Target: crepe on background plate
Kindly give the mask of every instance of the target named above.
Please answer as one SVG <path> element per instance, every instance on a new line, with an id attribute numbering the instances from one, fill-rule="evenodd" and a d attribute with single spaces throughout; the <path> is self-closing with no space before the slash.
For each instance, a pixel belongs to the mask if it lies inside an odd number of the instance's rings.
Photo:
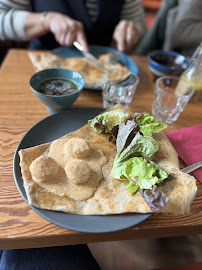
<path id="1" fill-rule="evenodd" d="M 139 191 L 133 195 L 129 195 L 126 189 L 129 181 L 122 181 L 114 179 L 111 175 L 111 172 L 116 154 L 115 145 L 109 141 L 109 134 L 96 133 L 89 125 L 85 126 L 58 139 L 52 142 L 25 149 L 19 151 L 21 171 L 25 189 L 29 204 L 38 208 L 56 211 L 61 211 L 69 213 L 85 215 L 103 215 L 129 213 L 148 213 L 152 212 L 148 205 L 144 200 Z M 85 139 L 95 152 L 103 153 L 106 159 L 102 164 L 102 179 L 95 184 L 94 190 L 88 199 L 83 199 L 81 194 L 85 193 L 85 186 L 80 185 L 79 191 L 81 195 L 81 199 L 75 198 L 70 198 L 65 191 L 61 192 L 51 190 L 45 186 L 34 180 L 30 172 L 30 166 L 34 160 L 42 155 L 45 156 L 49 155 L 60 163 L 59 169 L 64 175 L 64 167 L 66 163 L 63 158 L 67 158 L 64 145 L 72 138 L 78 138 Z M 180 171 L 177 153 L 163 132 L 159 132 L 158 134 L 154 134 L 154 138 L 159 142 L 159 149 L 155 156 L 153 161 L 162 169 L 166 171 L 174 174 L 173 179 L 164 183 L 157 188 L 165 194 L 170 199 L 165 207 L 158 211 L 165 213 L 182 214 L 189 213 L 191 204 L 196 194 L 197 189 L 196 184 L 196 179 L 193 177 Z M 56 175 L 55 179 L 60 186 L 60 178 Z M 111 109 L 123 108 L 119 105 Z M 133 112 L 129 112 L 132 117 Z"/>
<path id="2" fill-rule="evenodd" d="M 49 68 L 65 68 L 76 71 L 81 74 L 85 78 L 85 87 L 102 87 L 102 75 L 103 71 L 93 62 L 91 60 L 84 57 L 66 58 L 61 57 L 50 53 L 42 52 L 29 52 L 28 55 L 36 71 L 38 71 Z M 114 83 L 118 83 L 124 80 L 130 73 L 127 68 L 118 63 L 115 65 L 109 65 L 109 59 L 112 54 L 108 53 L 107 54 L 101 55 L 97 58 L 109 69 L 116 69 L 116 75 L 114 79 Z"/>

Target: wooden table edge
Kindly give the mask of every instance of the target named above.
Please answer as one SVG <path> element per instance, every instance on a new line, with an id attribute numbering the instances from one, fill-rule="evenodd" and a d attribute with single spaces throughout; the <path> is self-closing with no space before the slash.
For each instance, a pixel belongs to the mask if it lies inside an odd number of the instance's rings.
<path id="1" fill-rule="evenodd" d="M 38 248 L 56 246 L 72 245 L 81 244 L 87 244 L 89 243 L 88 239 L 91 238 L 90 243 L 99 242 L 117 241 L 126 240 L 157 238 L 177 237 L 181 236 L 201 234 L 202 226 L 200 225 L 195 226 L 195 229 L 193 233 L 193 225 L 188 225 L 183 230 L 179 227 L 170 228 L 156 227 L 153 231 L 152 237 L 150 229 L 141 229 L 141 231 L 139 227 L 133 227 L 127 230 L 127 235 L 125 230 L 119 231 L 118 233 L 119 235 L 117 240 L 117 232 L 109 233 L 91 234 L 83 233 L 65 234 L 59 235 L 52 235 L 44 237 L 39 236 L 19 238 L 15 237 L 11 237 L 0 239 L 0 249 L 15 249 L 34 248 Z M 167 234 L 165 237 L 165 228 Z"/>

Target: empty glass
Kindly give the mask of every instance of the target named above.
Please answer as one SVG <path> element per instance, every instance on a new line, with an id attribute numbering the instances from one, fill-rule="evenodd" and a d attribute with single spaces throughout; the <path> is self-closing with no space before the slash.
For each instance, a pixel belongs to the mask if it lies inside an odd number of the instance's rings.
<path id="1" fill-rule="evenodd" d="M 131 102 L 133 97 L 136 90 L 136 88 L 139 82 L 139 79 L 135 74 L 131 73 L 127 78 L 122 81 L 118 83 L 116 82 L 117 78 L 116 74 L 116 70 L 110 70 L 110 71 L 103 73 L 102 90 L 103 102 L 103 106 L 104 108 L 108 108 L 113 106 L 116 104 L 120 104 L 127 108 Z"/>
<path id="2" fill-rule="evenodd" d="M 176 87 L 179 81 L 179 78 L 168 76 L 163 76 L 165 77 L 160 77 L 156 82 L 155 94 L 154 95 L 152 110 L 152 114 L 155 118 L 164 122 L 167 124 L 171 124 L 172 122 L 176 121 L 180 114 L 182 112 L 193 93 L 195 91 L 194 90 L 190 88 L 188 92 L 187 91 L 185 95 L 179 96 L 175 94 Z"/>

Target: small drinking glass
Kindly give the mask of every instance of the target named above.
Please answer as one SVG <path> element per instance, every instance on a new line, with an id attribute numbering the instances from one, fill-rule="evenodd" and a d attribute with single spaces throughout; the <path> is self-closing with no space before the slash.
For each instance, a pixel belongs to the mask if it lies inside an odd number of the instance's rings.
<path id="1" fill-rule="evenodd" d="M 116 70 L 111 70 L 107 72 L 104 72 L 103 75 L 102 86 L 103 106 L 104 108 L 108 108 L 113 106 L 116 104 L 120 104 L 124 106 L 127 109 L 132 100 L 138 84 L 139 80 L 138 76 L 132 73 L 125 79 L 122 81 L 117 83 L 116 81 L 117 77 L 116 74 Z"/>
<path id="2" fill-rule="evenodd" d="M 178 117 L 185 107 L 190 98 L 194 92 L 194 91 L 191 87 L 189 90 L 185 95 L 179 96 L 175 94 L 176 88 L 178 84 L 179 80 L 179 78 L 170 76 L 163 76 L 165 77 L 160 77 L 156 82 L 156 86 L 153 101 L 152 111 L 152 115 L 157 119 L 168 124 L 170 124 L 177 120 Z"/>

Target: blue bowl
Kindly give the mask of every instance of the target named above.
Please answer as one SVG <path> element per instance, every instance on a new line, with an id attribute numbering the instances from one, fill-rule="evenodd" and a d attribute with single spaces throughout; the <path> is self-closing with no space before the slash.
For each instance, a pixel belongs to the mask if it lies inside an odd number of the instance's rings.
<path id="1" fill-rule="evenodd" d="M 81 93 L 83 89 L 85 83 L 84 79 L 82 75 L 75 71 L 66 69 L 58 68 L 53 68 L 49 69 L 45 69 L 36 73 L 31 77 L 30 82 L 30 87 L 32 91 L 39 100 L 47 106 L 47 110 L 52 114 L 65 109 L 69 107 L 74 103 Z M 37 86 L 38 87 L 40 83 L 51 78 L 61 78 L 66 79 L 71 81 L 77 85 L 78 90 L 70 94 L 62 95 L 50 95 L 44 94 L 38 91 L 37 90 Z"/>
<path id="2" fill-rule="evenodd" d="M 179 53 L 172 51 L 155 50 L 148 54 L 148 61 L 149 67 L 151 71 L 156 78 L 167 75 L 177 76 L 181 74 L 185 69 L 187 69 L 190 63 L 188 59 L 184 56 Z"/>

